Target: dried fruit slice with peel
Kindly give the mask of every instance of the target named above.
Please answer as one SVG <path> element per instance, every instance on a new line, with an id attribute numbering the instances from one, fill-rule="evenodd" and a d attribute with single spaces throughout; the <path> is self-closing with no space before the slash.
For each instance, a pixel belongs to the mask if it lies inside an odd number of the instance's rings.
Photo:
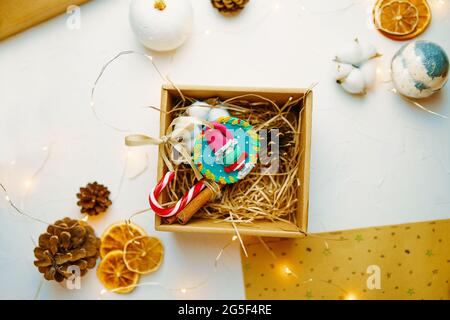
<path id="1" fill-rule="evenodd" d="M 419 20 L 419 13 L 417 8 L 412 3 L 405 1 L 392 1 L 382 6 L 379 11 L 378 16 L 378 20 L 380 29 L 385 32 L 390 34 L 397 35 L 405 35 L 413 32 L 416 28 L 418 24 Z"/>
<path id="2" fill-rule="evenodd" d="M 163 259 L 164 253 L 164 249 L 162 243 L 158 238 L 147 236 L 140 236 L 142 237 L 137 237 L 127 242 L 124 249 L 124 260 L 127 267 L 130 270 L 140 274 L 144 274 L 152 272 L 158 269 Z"/>
<path id="3" fill-rule="evenodd" d="M 106 255 L 102 260 L 99 265 L 97 271 L 97 275 L 99 279 L 102 283 L 106 289 L 110 290 L 116 293 L 122 293 L 120 294 L 128 293 L 134 290 L 139 280 L 140 276 L 139 274 L 129 270 L 126 266 L 123 257 L 123 250 L 113 250 Z"/>
<path id="4" fill-rule="evenodd" d="M 101 238 L 100 254 L 102 258 L 106 256 L 105 255 L 114 250 L 123 250 L 127 242 L 133 238 L 145 235 L 145 231 L 138 226 L 132 223 L 124 222 L 120 222 L 112 225 L 104 232 Z"/>
<path id="5" fill-rule="evenodd" d="M 418 11 L 418 15 L 419 19 L 414 31 L 403 35 L 395 34 L 382 30 L 379 19 L 380 9 L 386 5 L 392 2 L 397 2 L 400 0 L 377 0 L 373 8 L 373 17 L 374 23 L 380 33 L 389 38 L 394 40 L 401 41 L 408 40 L 413 38 L 424 32 L 430 23 L 431 19 L 431 10 L 426 0 L 401 0 L 402 2 L 406 2 L 411 4 L 416 7 Z"/>

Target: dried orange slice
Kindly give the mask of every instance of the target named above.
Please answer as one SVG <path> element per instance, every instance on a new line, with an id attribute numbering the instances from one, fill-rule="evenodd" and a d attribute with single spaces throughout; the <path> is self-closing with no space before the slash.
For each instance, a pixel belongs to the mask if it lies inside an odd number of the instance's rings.
<path id="1" fill-rule="evenodd" d="M 417 36 L 426 30 L 431 20 L 431 11 L 429 6 L 426 0 L 378 0 L 375 4 L 373 9 L 373 13 L 374 23 L 378 30 L 384 35 L 394 40 L 399 40 L 399 41 L 411 39 Z M 382 8 L 394 2 L 404 2 L 408 3 L 412 5 L 417 9 L 418 15 L 418 20 L 416 25 L 413 31 L 405 34 L 397 34 L 387 31 L 390 29 L 385 27 L 387 26 L 381 27 L 380 23 L 381 23 L 380 19 L 381 9 Z"/>
<path id="2" fill-rule="evenodd" d="M 397 35 L 405 35 L 413 32 L 418 24 L 419 18 L 418 9 L 412 4 L 406 1 L 393 1 L 384 5 L 380 8 L 378 17 L 379 25 L 381 30 L 390 34 Z"/>
<path id="3" fill-rule="evenodd" d="M 164 249 L 162 243 L 158 238 L 147 236 L 142 236 L 129 240 L 125 246 L 124 253 L 124 261 L 128 269 L 140 274 L 144 274 L 152 272 L 158 269 L 163 259 L 164 253 Z"/>
<path id="4" fill-rule="evenodd" d="M 135 224 L 123 222 L 119 222 L 112 225 L 104 232 L 101 238 L 100 254 L 102 258 L 106 256 L 106 254 L 114 250 L 123 250 L 127 242 L 133 238 L 145 235 L 145 231 Z"/>
<path id="5" fill-rule="evenodd" d="M 140 276 L 139 274 L 129 270 L 126 266 L 123 257 L 123 251 L 119 250 L 115 250 L 109 252 L 102 260 L 99 265 L 97 269 L 97 275 L 99 279 L 102 283 L 106 289 L 110 290 L 116 293 L 128 293 L 134 290 L 139 280 Z"/>

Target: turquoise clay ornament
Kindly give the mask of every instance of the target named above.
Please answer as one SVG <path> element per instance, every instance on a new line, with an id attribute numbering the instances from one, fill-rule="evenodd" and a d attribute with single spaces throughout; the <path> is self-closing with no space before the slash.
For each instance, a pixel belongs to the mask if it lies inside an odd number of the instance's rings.
<path id="1" fill-rule="evenodd" d="M 257 134 L 249 123 L 243 120 L 233 117 L 220 117 L 216 121 L 211 123 L 211 128 L 205 126 L 195 140 L 193 157 L 194 163 L 198 168 L 205 178 L 221 184 L 229 184 L 234 183 L 245 177 L 253 168 L 256 164 L 259 151 L 259 138 Z"/>
<path id="2" fill-rule="evenodd" d="M 392 80 L 398 92 L 405 96 L 412 98 L 425 98 L 440 90 L 445 84 L 448 78 L 449 64 L 449 60 L 443 48 L 435 43 L 421 40 L 412 42 L 402 46 L 394 56 L 391 63 L 391 72 Z"/>

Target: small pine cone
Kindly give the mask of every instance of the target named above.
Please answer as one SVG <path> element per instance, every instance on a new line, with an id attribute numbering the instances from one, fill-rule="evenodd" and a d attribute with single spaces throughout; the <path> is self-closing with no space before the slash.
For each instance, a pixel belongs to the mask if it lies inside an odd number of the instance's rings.
<path id="1" fill-rule="evenodd" d="M 100 239 L 96 237 L 94 230 L 86 222 L 82 221 L 73 220 L 69 218 L 65 218 L 57 221 L 52 225 L 48 226 L 47 231 L 39 236 L 39 245 L 34 249 L 35 260 L 34 264 L 43 275 L 46 280 L 53 280 L 60 282 L 72 276 L 71 270 L 75 266 L 79 268 L 81 277 L 87 273 L 88 269 L 94 268 L 99 255 Z"/>
<path id="2" fill-rule="evenodd" d="M 211 0 L 212 5 L 222 13 L 228 14 L 231 13 L 236 13 L 242 10 L 249 1 L 250 0 Z"/>
<path id="3" fill-rule="evenodd" d="M 90 183 L 85 187 L 80 187 L 80 193 L 76 194 L 79 200 L 76 204 L 81 207 L 81 213 L 85 213 L 89 215 L 97 215 L 103 212 L 105 212 L 112 203 L 109 198 L 110 192 L 107 187 L 101 184 L 95 183 Z"/>

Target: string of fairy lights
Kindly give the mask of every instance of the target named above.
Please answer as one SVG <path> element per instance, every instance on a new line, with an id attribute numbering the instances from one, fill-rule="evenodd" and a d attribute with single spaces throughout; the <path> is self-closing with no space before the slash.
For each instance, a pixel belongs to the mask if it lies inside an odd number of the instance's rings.
<path id="1" fill-rule="evenodd" d="M 52 224 L 28 213 L 24 209 L 24 202 L 26 197 L 36 183 L 39 175 L 45 168 L 52 153 L 54 142 L 41 146 L 41 150 L 44 154 L 44 159 L 37 169 L 27 178 L 25 178 L 22 184 L 22 197 L 18 205 L 12 198 L 5 185 L 0 180 L 0 188 L 4 195 L 4 199 L 9 206 L 16 213 L 34 221 L 48 225 Z M 211 276 L 207 276 L 205 279 L 192 286 L 180 286 L 170 287 L 159 282 L 146 282 L 136 285 L 139 287 L 151 286 L 158 287 L 171 292 L 177 292 L 184 295 L 191 291 L 196 290 L 207 284 Z M 336 13 L 345 11 L 353 6 L 365 3 L 365 0 L 357 1 L 353 1 L 337 9 L 326 11 L 317 11 L 308 7 L 302 0 L 298 0 L 299 5 L 300 15 L 306 14 L 317 15 Z M 436 13 L 448 21 L 450 14 L 450 6 L 449 1 L 443 0 L 429 1 L 434 13 Z M 124 131 L 109 124 L 102 120 L 95 111 L 94 106 L 94 102 L 95 86 L 110 63 L 124 53 L 120 53 L 109 61 L 102 69 L 92 89 L 91 98 L 91 107 L 95 117 L 101 122 L 113 129 L 123 132 Z M 217 270 L 219 262 L 225 251 L 235 243 L 239 239 L 239 235 L 233 235 L 229 241 L 220 249 L 214 261 L 214 272 Z M 131 151 L 127 149 L 125 157 L 125 162 L 119 182 L 115 199 L 119 197 L 125 178 L 125 174 L 129 160 L 133 155 Z M 258 25 L 263 23 L 270 15 L 276 13 L 282 5 L 280 1 L 275 1 L 272 6 L 262 18 L 257 21 Z M 297 280 L 301 277 L 287 265 L 281 265 L 278 271 L 283 274 Z M 132 51 L 128 51 L 127 53 L 139 54 L 149 59 L 157 72 L 164 81 L 172 83 L 168 77 L 164 77 L 151 56 L 146 54 Z M 347 291 L 341 287 L 335 284 L 329 284 L 334 286 L 345 294 L 345 299 L 349 300 L 353 300 L 357 299 L 356 294 Z M 148 163 L 148 156 L 146 153 L 145 166 L 134 175 L 128 179 L 133 180 L 145 172 L 149 168 Z M 207 36 L 220 32 L 227 32 L 223 30 L 214 30 L 210 28 L 205 28 L 202 33 Z M 270 254 L 274 260 L 278 260 L 276 254 L 266 245 L 264 241 L 260 238 L 262 244 Z M 387 72 L 381 68 L 377 68 L 377 74 L 382 78 L 386 77 Z M 17 161 L 12 159 L 9 163 L 11 171 L 17 166 Z M 99 298 L 112 291 L 104 289 L 99 294 Z M 150 209 L 144 209 L 132 215 L 133 216 L 147 211 Z M 314 281 L 312 278 L 301 282 L 306 283 Z M 82 220 L 87 222 L 88 216 L 86 215 Z M 389 82 L 389 79 L 383 79 L 382 82 Z M 324 241 L 326 248 L 328 243 Z"/>
<path id="2" fill-rule="evenodd" d="M 142 287 L 149 286 L 158 287 L 170 292 L 177 292 L 184 295 L 191 291 L 196 290 L 207 284 L 211 276 L 210 274 L 203 280 L 192 286 L 169 287 L 163 283 L 154 281 L 137 284 L 136 287 Z M 121 130 L 110 124 L 105 122 L 95 112 L 95 106 L 94 99 L 96 86 L 109 64 L 124 54 L 135 54 L 135 52 L 127 51 L 118 54 L 112 59 L 107 62 L 102 68 L 99 76 L 95 82 L 92 89 L 91 102 L 91 107 L 94 114 L 98 121 L 106 125 L 114 130 Z M 49 225 L 51 224 L 25 212 L 18 207 L 12 199 L 4 185 L 0 182 L 0 186 L 4 194 L 5 199 L 12 209 L 17 213 L 38 222 Z M 43 162 L 31 177 L 25 181 L 25 189 L 28 192 L 39 174 L 44 168 L 50 156 L 51 147 L 44 146 L 41 151 L 46 152 L 46 156 Z M 241 242 L 241 246 L 246 253 L 245 247 L 237 229 L 236 234 L 232 236 L 230 241 L 221 248 L 216 256 L 214 263 L 214 273 L 218 268 L 219 262 L 225 250 L 238 240 Z M 299 276 L 290 268 L 284 264 L 280 269 L 282 273 L 293 278 L 298 280 Z M 136 216 L 148 212 L 150 209 L 144 209 L 130 215 L 130 217 L 125 221 L 130 222 Z M 126 171 L 127 161 L 125 163 L 119 184 L 117 195 L 119 195 Z M 113 293 L 123 287 L 113 290 L 102 289 L 97 298 L 102 298 L 108 293 Z M 266 246 L 264 241 L 260 238 L 261 241 L 265 246 L 273 258 L 277 260 L 275 253 Z M 137 53 L 147 57 L 157 69 L 156 65 L 151 57 L 145 54 Z M 38 297 L 42 286 L 41 282 L 37 291 L 36 297 Z M 87 222 L 89 216 L 86 214 L 82 220 Z M 313 279 L 309 279 L 302 282 L 305 283 L 313 281 Z M 126 154 L 127 160 L 130 155 L 129 149 Z M 145 172 L 147 166 L 137 174 Z M 327 242 L 325 241 L 326 246 L 328 246 Z"/>

